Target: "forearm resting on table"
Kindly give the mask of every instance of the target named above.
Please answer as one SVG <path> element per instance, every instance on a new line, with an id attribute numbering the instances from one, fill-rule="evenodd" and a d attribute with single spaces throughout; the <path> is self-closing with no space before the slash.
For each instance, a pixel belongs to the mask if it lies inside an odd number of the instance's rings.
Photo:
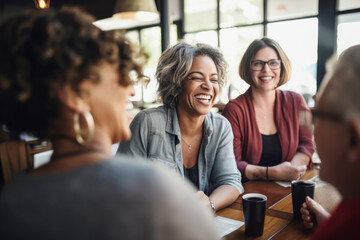
<path id="1" fill-rule="evenodd" d="M 217 211 L 221 209 L 230 205 L 231 204 L 239 197 L 240 193 L 236 188 L 230 185 L 222 185 L 214 190 L 210 195 L 209 197 L 212 201 L 215 207 L 216 212 Z"/>
<path id="2" fill-rule="evenodd" d="M 299 166 L 303 165 L 307 166 L 309 164 L 310 158 L 309 156 L 301 152 L 297 152 L 294 156 L 292 160 L 291 159 L 291 164 L 295 166 Z"/>
<path id="3" fill-rule="evenodd" d="M 266 168 L 268 167 L 254 165 L 250 164 L 249 163 L 246 167 L 245 172 L 245 176 L 250 180 L 267 180 L 266 172 Z"/>

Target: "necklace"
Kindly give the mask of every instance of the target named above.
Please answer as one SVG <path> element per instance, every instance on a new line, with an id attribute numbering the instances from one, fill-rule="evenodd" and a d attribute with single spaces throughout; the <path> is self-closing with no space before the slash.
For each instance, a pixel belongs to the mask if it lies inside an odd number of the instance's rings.
<path id="1" fill-rule="evenodd" d="M 191 142 L 190 144 L 186 142 L 184 138 L 181 137 L 181 138 L 185 143 L 186 144 L 187 144 L 189 152 L 190 150 L 191 152 L 192 144 Z"/>
<path id="2" fill-rule="evenodd" d="M 191 151 L 192 147 L 193 144 L 198 140 L 199 136 L 196 136 L 195 141 L 194 139 L 192 143 L 188 143 L 182 136 L 181 139 L 183 140 L 187 146 L 188 147 L 188 151 Z M 199 135 L 202 136 L 202 135 L 203 134 Z"/>

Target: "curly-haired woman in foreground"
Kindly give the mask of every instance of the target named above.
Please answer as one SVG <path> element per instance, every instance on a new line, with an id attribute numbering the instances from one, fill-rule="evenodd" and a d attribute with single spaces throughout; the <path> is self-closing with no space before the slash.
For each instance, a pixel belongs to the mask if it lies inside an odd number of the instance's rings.
<path id="1" fill-rule="evenodd" d="M 132 84 L 128 74 L 132 70 L 141 78 L 141 56 L 132 51 L 127 41 L 123 39 L 115 39 L 114 34 L 106 34 L 92 24 L 93 18 L 75 9 L 63 9 L 58 11 L 34 11 L 20 14 L 3 20 L 0 25 L 0 122 L 5 123 L 10 130 L 18 132 L 30 132 L 40 137 L 47 137 L 52 141 L 54 151 L 49 163 L 37 169 L 18 174 L 3 190 L 0 200 L 0 239 L 214 239 L 213 229 L 209 212 L 199 202 L 191 188 L 175 177 L 170 175 L 163 170 L 138 161 L 134 164 L 133 158 L 121 155 L 116 158 L 112 157 L 111 147 L 113 143 L 130 139 L 129 118 L 126 109 L 130 96 L 134 94 Z"/>

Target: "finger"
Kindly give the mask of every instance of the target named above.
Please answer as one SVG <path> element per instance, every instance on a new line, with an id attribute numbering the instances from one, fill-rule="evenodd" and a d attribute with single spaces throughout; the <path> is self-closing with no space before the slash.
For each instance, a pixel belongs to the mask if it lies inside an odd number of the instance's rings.
<path id="1" fill-rule="evenodd" d="M 305 200 L 306 203 L 308 208 L 312 211 L 317 211 L 317 202 L 314 201 L 314 200 L 307 196 Z"/>
<path id="2" fill-rule="evenodd" d="M 310 211 L 306 208 L 301 208 L 300 211 L 303 215 L 310 215 Z"/>
<path id="3" fill-rule="evenodd" d="M 305 223 L 304 221 L 304 225 L 308 228 L 313 228 L 314 226 L 315 225 L 311 222 L 307 222 Z"/>

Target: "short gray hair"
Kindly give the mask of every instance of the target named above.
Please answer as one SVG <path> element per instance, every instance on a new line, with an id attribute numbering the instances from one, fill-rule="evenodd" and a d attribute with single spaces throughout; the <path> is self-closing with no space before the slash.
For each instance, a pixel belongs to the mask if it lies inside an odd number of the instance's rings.
<path id="1" fill-rule="evenodd" d="M 333 106 L 337 112 L 341 114 L 348 120 L 357 119 L 355 120 L 360 120 L 360 45 L 356 45 L 345 50 L 340 56 L 338 61 L 335 65 L 334 71 L 330 75 L 329 83 L 331 83 L 331 87 L 327 88 L 327 102 Z"/>
<path id="2" fill-rule="evenodd" d="M 218 73 L 220 90 L 225 83 L 228 65 L 225 60 L 220 50 L 209 45 L 200 43 L 193 45 L 184 42 L 180 42 L 166 49 L 160 57 L 155 76 L 159 84 L 158 93 L 160 98 L 164 104 L 171 107 L 175 107 L 177 99 L 182 87 L 182 82 L 189 74 L 193 61 L 196 56 L 209 56 L 214 62 Z"/>

